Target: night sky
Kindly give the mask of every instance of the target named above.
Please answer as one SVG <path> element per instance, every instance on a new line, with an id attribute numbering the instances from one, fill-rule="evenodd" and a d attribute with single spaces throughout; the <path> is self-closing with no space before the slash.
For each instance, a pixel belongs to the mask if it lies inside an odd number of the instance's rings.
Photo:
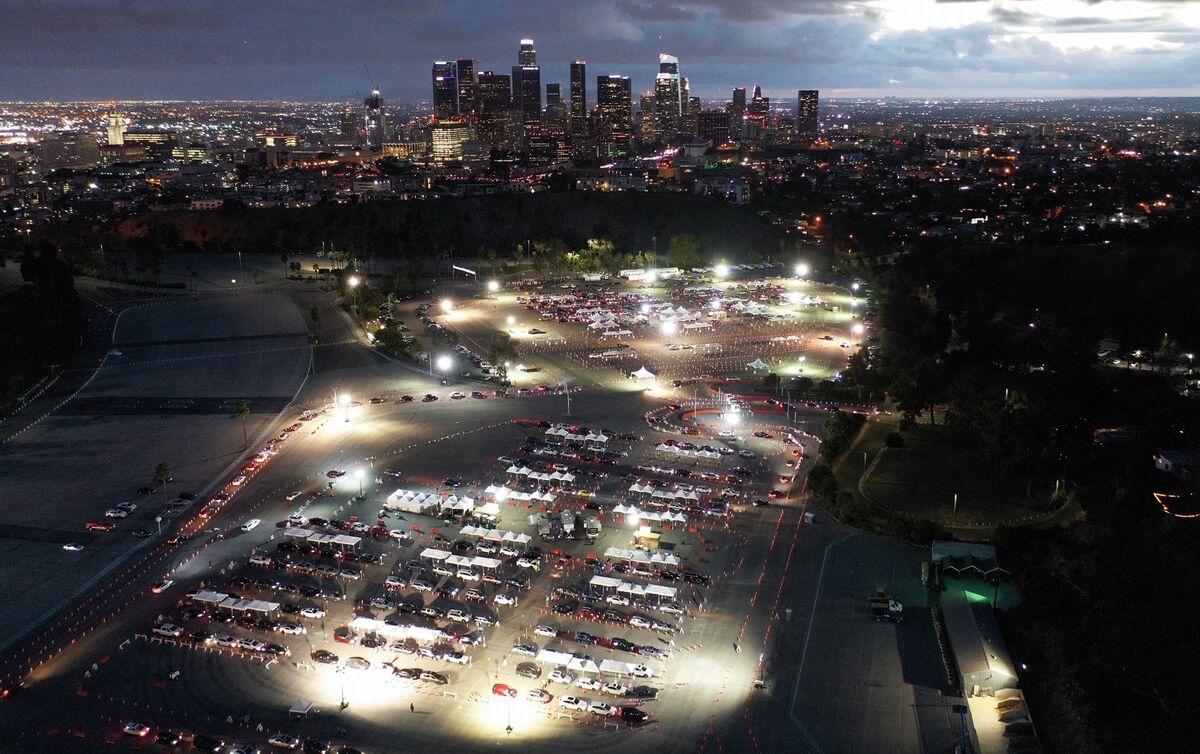
<path id="1" fill-rule="evenodd" d="M 696 95 L 724 99 L 733 86 L 761 84 L 766 94 L 793 99 L 797 88 L 820 88 L 824 96 L 1059 96 L 1153 94 L 1200 95 L 1200 3 L 1189 0 L 749 0 L 505 0 L 470 2 L 451 0 L 290 0 L 0 0 L 0 100 L 146 99 L 347 99 L 371 89 L 364 63 L 388 100 L 429 99 L 431 61 L 459 57 L 476 57 L 480 69 L 507 72 L 515 62 L 520 37 L 534 37 L 545 82 L 566 82 L 569 61 L 587 59 L 591 91 L 596 73 L 632 75 L 635 93 L 652 87 L 658 51 L 676 53 Z"/>

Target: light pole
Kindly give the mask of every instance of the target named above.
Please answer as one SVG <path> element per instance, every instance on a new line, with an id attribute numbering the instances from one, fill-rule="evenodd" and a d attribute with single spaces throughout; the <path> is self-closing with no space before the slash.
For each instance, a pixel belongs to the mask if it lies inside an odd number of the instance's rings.
<path id="1" fill-rule="evenodd" d="M 351 290 L 352 301 L 351 305 L 351 309 L 357 320 L 357 313 L 358 315 L 357 294 L 356 290 L 361 281 L 358 276 L 350 276 L 347 282 Z"/>
<path id="2" fill-rule="evenodd" d="M 453 365 L 453 361 L 450 356 L 446 355 L 438 356 L 437 363 L 437 368 L 443 375 L 443 379 L 445 379 L 445 375 L 452 366 Z"/>
<path id="3" fill-rule="evenodd" d="M 359 484 L 359 493 L 360 499 L 364 494 L 363 483 L 364 473 L 363 469 L 357 469 L 355 472 L 355 476 L 357 477 Z"/>
<path id="4" fill-rule="evenodd" d="M 342 404 L 345 408 L 345 417 L 344 421 L 349 424 L 350 418 L 350 408 L 351 398 L 349 394 L 343 394 L 340 399 Z"/>
<path id="5" fill-rule="evenodd" d="M 238 277 L 240 278 L 244 277 L 243 273 L 242 262 L 242 253 L 240 250 L 236 253 L 238 254 L 239 273 Z"/>

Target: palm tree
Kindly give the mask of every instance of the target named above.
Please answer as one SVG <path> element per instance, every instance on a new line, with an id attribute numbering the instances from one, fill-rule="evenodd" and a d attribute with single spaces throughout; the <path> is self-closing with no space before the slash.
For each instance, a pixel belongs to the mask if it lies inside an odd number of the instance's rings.
<path id="1" fill-rule="evenodd" d="M 172 480 L 172 468 L 164 461 L 157 463 L 155 469 L 154 480 L 159 486 L 164 487 L 168 482 Z"/>
<path id="2" fill-rule="evenodd" d="M 248 438 L 246 426 L 246 417 L 251 413 L 251 403 L 247 400 L 240 400 L 236 406 L 235 411 L 235 415 L 241 419 L 243 431 L 244 443 L 244 450 L 248 445 Z"/>

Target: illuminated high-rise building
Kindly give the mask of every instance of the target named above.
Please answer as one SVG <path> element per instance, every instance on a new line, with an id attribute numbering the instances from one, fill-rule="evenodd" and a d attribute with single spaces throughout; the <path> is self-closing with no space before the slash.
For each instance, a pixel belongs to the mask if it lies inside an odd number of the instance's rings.
<path id="1" fill-rule="evenodd" d="M 478 107 L 477 100 L 476 60 L 471 59 L 457 59 L 456 64 L 456 81 L 458 89 L 457 96 L 457 111 L 459 115 L 466 116 L 476 115 Z"/>
<path id="2" fill-rule="evenodd" d="M 714 146 L 720 146 L 730 141 L 730 130 L 731 112 L 723 110 L 699 112 L 697 118 L 697 133 L 700 138 L 711 140 Z"/>
<path id="3" fill-rule="evenodd" d="M 122 146 L 124 143 L 124 135 L 126 126 L 124 116 L 118 113 L 109 113 L 107 121 L 107 144 L 110 146 Z"/>
<path id="4" fill-rule="evenodd" d="M 545 119 L 547 127 L 553 131 L 567 132 L 569 125 L 567 105 L 562 98 L 562 87 L 560 83 L 547 83 L 546 88 L 546 104 Z"/>
<path id="5" fill-rule="evenodd" d="M 587 116 L 586 75 L 586 61 L 576 60 L 570 64 L 570 131 L 571 135 L 583 135 L 586 131 Z"/>
<path id="6" fill-rule="evenodd" d="M 732 93 L 732 100 L 730 106 L 730 119 L 729 128 L 731 137 L 735 139 L 741 136 L 742 124 L 746 114 L 747 104 L 746 91 L 746 87 L 735 87 Z"/>
<path id="7" fill-rule="evenodd" d="M 802 134 L 817 134 L 818 128 L 819 90 L 799 90 L 796 123 L 796 132 Z"/>
<path id="8" fill-rule="evenodd" d="M 639 141 L 643 144 L 654 144 L 658 139 L 658 124 L 656 116 L 656 91 L 645 91 L 640 96 L 637 117 L 637 133 Z"/>
<path id="9" fill-rule="evenodd" d="M 511 104 L 511 80 L 508 75 L 495 73 L 491 71 L 484 71 L 478 75 L 477 83 L 478 125 L 478 134 L 480 140 L 492 145 L 498 145 L 503 140 L 508 112 Z"/>
<path id="10" fill-rule="evenodd" d="M 348 104 L 343 110 L 339 117 L 339 138 L 344 141 L 353 142 L 357 142 L 360 137 L 362 123 L 361 125 L 357 114 L 352 106 Z"/>
<path id="11" fill-rule="evenodd" d="M 597 111 L 600 139 L 606 153 L 612 156 L 622 156 L 627 155 L 633 132 L 631 81 L 628 76 L 618 75 L 602 75 L 597 77 Z"/>
<path id="12" fill-rule="evenodd" d="M 379 90 L 375 89 L 364 101 L 364 123 L 367 141 L 372 148 L 379 148 L 387 138 L 385 118 L 383 112 L 383 102 Z"/>
<path id="13" fill-rule="evenodd" d="M 456 63 L 449 61 L 438 61 L 433 64 L 432 71 L 433 114 L 435 119 L 440 120 L 452 118 L 458 114 L 458 87 L 456 75 Z"/>
<path id="14" fill-rule="evenodd" d="M 685 111 L 681 119 L 681 132 L 686 138 L 690 139 L 696 136 L 698 132 L 698 119 L 701 108 L 700 97 L 687 97 Z"/>
<path id="15" fill-rule="evenodd" d="M 534 47 L 534 40 L 528 38 L 520 39 L 520 45 L 518 57 L 518 65 L 523 66 L 536 66 L 536 51 Z"/>
<path id="16" fill-rule="evenodd" d="M 657 121 L 656 135 L 657 140 L 664 143 L 673 138 L 680 130 L 682 112 L 681 85 L 678 58 L 668 54 L 659 54 L 660 70 L 656 77 L 655 88 L 655 117 Z"/>

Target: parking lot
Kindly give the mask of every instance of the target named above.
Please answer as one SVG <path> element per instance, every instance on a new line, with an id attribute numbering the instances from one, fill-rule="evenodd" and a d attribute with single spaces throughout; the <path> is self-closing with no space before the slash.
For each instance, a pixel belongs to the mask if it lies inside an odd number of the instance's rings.
<path id="1" fill-rule="evenodd" d="M 825 411 L 718 391 L 689 351 L 660 343 L 661 325 L 643 324 L 645 348 L 657 352 L 664 375 L 647 389 L 615 365 L 552 350 L 594 347 L 581 322 L 551 322 L 544 327 L 559 345 L 522 338 L 518 349 L 535 371 L 513 371 L 514 386 L 505 393 L 443 373 L 426 376 L 376 362 L 316 373 L 265 443 L 211 495 L 187 507 L 187 523 L 170 542 L 157 542 L 144 573 L 107 599 L 119 609 L 28 680 L 29 702 L 70 691 L 72 702 L 50 727 L 36 717 L 21 728 L 25 750 L 85 751 L 99 737 L 141 749 L 178 732 L 264 748 L 273 734 L 376 751 L 447 743 L 465 751 L 499 748 L 539 751 L 635 746 L 668 751 L 751 750 L 796 730 L 786 693 L 797 677 L 800 613 L 819 590 L 819 554 L 837 527 L 806 527 L 801 489 Z M 527 312 L 516 291 L 460 301 L 443 318 L 478 360 L 505 307 Z M 734 316 L 703 336 L 740 348 L 772 332 L 771 308 L 789 305 L 789 282 L 763 290 L 765 315 Z M 850 318 L 806 303 L 813 331 L 846 332 Z M 830 369 L 845 361 L 845 349 L 806 337 L 797 347 L 815 360 L 828 347 Z M 175 743 L 175 751 L 203 750 L 208 740 Z M 728 376 L 746 376 L 748 369 L 729 361 Z"/>

